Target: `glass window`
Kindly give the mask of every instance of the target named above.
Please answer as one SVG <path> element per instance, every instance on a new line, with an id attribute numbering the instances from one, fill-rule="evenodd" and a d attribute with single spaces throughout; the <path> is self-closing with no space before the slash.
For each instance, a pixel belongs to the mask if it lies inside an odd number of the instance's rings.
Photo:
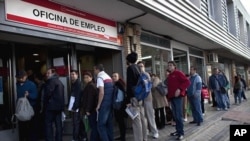
<path id="1" fill-rule="evenodd" d="M 189 72 L 187 57 L 187 52 L 182 50 L 174 49 L 173 50 L 173 54 L 174 60 L 177 66 L 177 69 L 181 71 L 186 74 L 190 73 Z"/>
<path id="2" fill-rule="evenodd" d="M 204 82 L 205 79 L 205 73 L 204 64 L 204 60 L 201 58 L 196 57 L 192 56 L 190 56 L 190 65 L 196 67 L 197 71 L 197 72 L 201 77 Z"/>
<path id="3" fill-rule="evenodd" d="M 145 62 L 145 70 L 149 73 L 153 73 L 157 75 L 163 80 L 165 77 L 165 71 L 167 68 L 167 62 L 170 61 L 171 57 L 170 56 L 170 51 L 157 48 L 149 47 L 151 46 L 147 46 L 143 45 L 141 51 L 142 51 L 141 55 L 142 57 L 138 60 L 141 60 Z"/>

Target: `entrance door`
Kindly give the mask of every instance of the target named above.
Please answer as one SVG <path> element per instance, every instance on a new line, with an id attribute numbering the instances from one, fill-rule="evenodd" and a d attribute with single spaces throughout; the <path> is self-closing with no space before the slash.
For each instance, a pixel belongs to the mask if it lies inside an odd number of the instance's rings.
<path id="1" fill-rule="evenodd" d="M 12 50 L 10 46 L 0 44 L 0 134 L 1 140 L 6 141 L 17 141 L 18 139 L 18 131 L 13 129 L 17 129 L 16 128 L 12 123 L 11 118 L 14 113 L 15 95 L 14 97 L 13 86 L 14 82 L 12 81 L 14 80 L 11 72 L 12 62 L 11 58 L 12 56 Z"/>

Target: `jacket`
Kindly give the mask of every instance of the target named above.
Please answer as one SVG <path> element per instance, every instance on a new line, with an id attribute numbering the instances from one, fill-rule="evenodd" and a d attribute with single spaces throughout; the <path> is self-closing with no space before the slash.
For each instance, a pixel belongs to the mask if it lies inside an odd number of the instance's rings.
<path id="1" fill-rule="evenodd" d="M 174 70 L 174 71 L 170 73 L 167 80 L 168 88 L 168 93 L 167 97 L 170 99 L 175 97 L 175 93 L 177 89 L 180 89 L 181 91 L 181 95 L 185 95 L 186 90 L 189 85 L 190 85 L 190 81 L 189 80 L 184 74 L 184 73 L 178 70 Z"/>
<path id="2" fill-rule="evenodd" d="M 209 79 L 209 88 L 213 90 L 221 90 L 218 88 L 222 87 L 226 87 L 227 83 L 227 82 L 225 78 L 222 74 L 215 74 L 217 75 L 214 74 L 210 76 Z"/>
<path id="3" fill-rule="evenodd" d="M 191 85 L 188 87 L 187 92 L 187 96 L 190 97 L 194 95 L 201 95 L 202 83 L 201 77 L 196 73 L 190 77 L 190 79 Z"/>
<path id="4" fill-rule="evenodd" d="M 80 106 L 81 99 L 82 95 L 82 85 L 80 80 L 78 78 L 76 81 L 72 83 L 71 88 L 71 96 L 74 96 L 75 97 L 75 101 L 73 105 L 72 110 L 74 110 L 74 111 L 78 109 Z"/>
<path id="5" fill-rule="evenodd" d="M 135 93 L 134 95 L 133 89 L 136 85 L 138 81 L 138 79 L 140 75 L 139 69 L 137 65 L 135 64 L 131 64 L 133 65 L 128 66 L 127 71 L 127 94 L 126 103 L 130 103 L 130 99 L 136 96 L 135 95 Z"/>
<path id="6" fill-rule="evenodd" d="M 45 110 L 64 110 L 64 104 L 65 106 L 64 97 L 64 86 L 62 82 L 60 81 L 58 76 L 56 75 L 54 75 L 48 79 L 45 84 L 44 91 L 44 104 Z"/>
<path id="7" fill-rule="evenodd" d="M 87 112 L 91 113 L 95 112 L 96 106 L 97 108 L 98 98 L 98 90 L 93 82 L 88 82 L 90 83 L 87 83 L 83 90 L 83 95 L 81 100 L 82 106 L 82 111 L 84 115 Z"/>

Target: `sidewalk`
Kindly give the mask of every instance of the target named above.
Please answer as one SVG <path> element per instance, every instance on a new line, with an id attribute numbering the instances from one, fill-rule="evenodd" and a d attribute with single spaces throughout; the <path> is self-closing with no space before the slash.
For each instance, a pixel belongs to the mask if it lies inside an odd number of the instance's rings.
<path id="1" fill-rule="evenodd" d="M 231 107 L 228 111 L 216 111 L 216 108 L 212 107 L 208 104 L 209 103 L 205 104 L 206 109 L 206 113 L 204 117 L 204 122 L 200 125 L 202 126 L 196 126 L 196 124 L 189 124 L 189 121 L 193 121 L 191 116 L 188 117 L 188 121 L 184 123 L 184 128 L 185 136 L 184 141 L 229 141 L 229 126 L 233 124 L 250 124 L 250 102 L 248 101 L 243 101 L 241 105 L 234 105 L 234 100 L 233 95 L 230 95 Z M 174 141 L 176 137 L 173 137 L 169 136 L 170 133 L 175 131 L 175 127 L 170 125 L 166 125 L 164 129 L 160 130 L 159 131 L 159 135 L 160 135 L 158 139 L 153 139 L 152 137 L 148 136 L 148 141 Z M 133 134 L 131 126 L 127 129 L 127 133 L 126 137 L 127 141 L 133 141 Z M 71 136 L 67 135 L 64 136 L 64 141 L 71 141 Z M 118 130 L 116 124 L 115 126 L 115 130 L 114 131 L 115 137 L 119 135 Z M 249 100 L 250 96 L 250 91 L 246 91 L 246 96 Z"/>

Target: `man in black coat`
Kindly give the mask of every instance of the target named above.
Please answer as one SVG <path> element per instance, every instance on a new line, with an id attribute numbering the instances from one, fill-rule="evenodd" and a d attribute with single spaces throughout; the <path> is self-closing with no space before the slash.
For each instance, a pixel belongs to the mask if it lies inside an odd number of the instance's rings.
<path id="1" fill-rule="evenodd" d="M 70 74 L 71 82 L 71 96 L 70 100 L 74 100 L 73 101 L 69 101 L 73 103 L 71 108 L 70 106 L 68 110 L 72 112 L 73 132 L 73 141 L 78 141 L 86 139 L 86 135 L 87 136 L 84 130 L 84 126 L 82 121 L 79 109 L 81 104 L 82 92 L 82 83 L 78 77 L 78 71 L 76 70 L 71 70 Z"/>
<path id="2" fill-rule="evenodd" d="M 55 69 L 48 69 L 46 73 L 47 80 L 46 81 L 44 91 L 44 100 L 45 120 L 45 137 L 46 141 L 62 141 L 62 130 L 63 132 L 62 123 L 62 113 L 64 109 L 64 86 L 60 80 L 59 81 L 59 76 L 56 74 Z M 56 130 L 55 133 L 55 138 L 54 140 L 53 129 L 53 123 L 55 123 Z"/>

